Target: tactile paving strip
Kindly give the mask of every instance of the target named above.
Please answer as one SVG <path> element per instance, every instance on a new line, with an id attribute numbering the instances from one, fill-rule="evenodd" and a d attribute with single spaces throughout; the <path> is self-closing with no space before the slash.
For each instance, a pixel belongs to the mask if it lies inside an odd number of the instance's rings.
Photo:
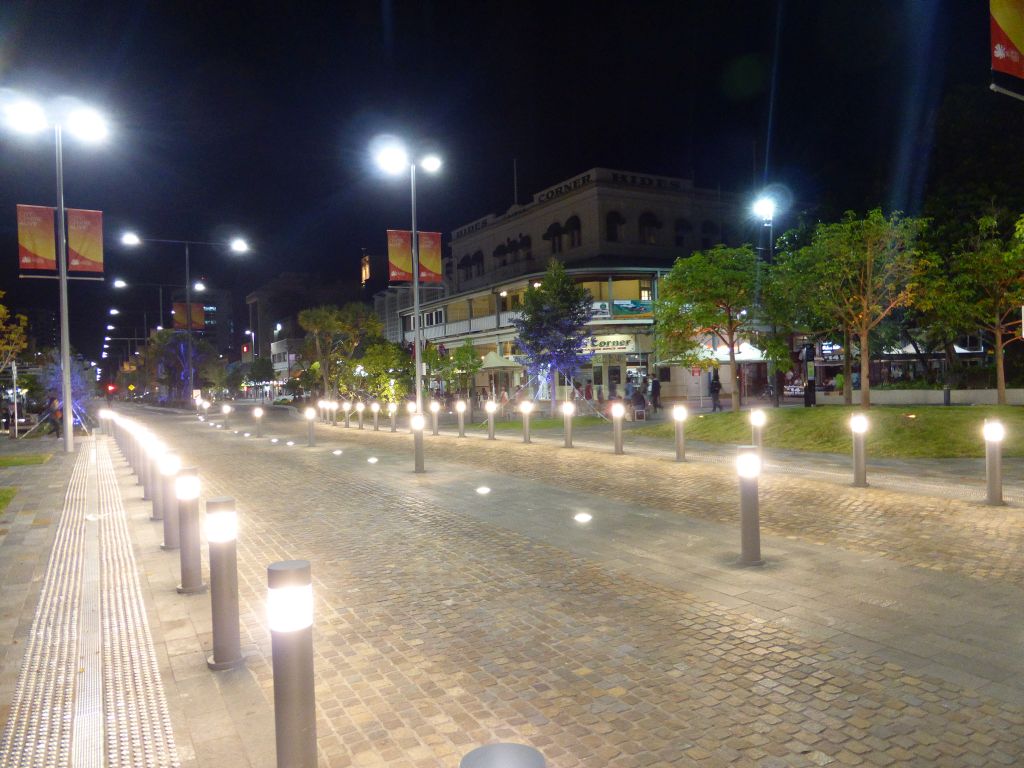
<path id="1" fill-rule="evenodd" d="M 97 442 L 99 489 L 101 572 L 101 610 L 103 630 L 103 683 L 107 749 L 107 765 L 111 768 L 168 767 L 181 765 L 143 602 L 124 509 L 114 473 L 107 437 L 98 437 Z"/>
<path id="2" fill-rule="evenodd" d="M 87 506 L 87 480 L 91 451 L 81 450 L 76 460 L 39 599 L 39 603 L 30 632 L 9 715 L 0 745 L 0 765 L 4 768 L 61 768 L 70 764 L 75 701 L 75 680 L 78 667 L 78 621 L 84 518 Z"/>

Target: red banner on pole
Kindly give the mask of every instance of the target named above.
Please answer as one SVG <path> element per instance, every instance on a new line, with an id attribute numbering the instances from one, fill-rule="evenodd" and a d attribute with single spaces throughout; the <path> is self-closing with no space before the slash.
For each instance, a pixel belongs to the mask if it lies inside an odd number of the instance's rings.
<path id="1" fill-rule="evenodd" d="M 1024 79 L 1024 12 L 1024 0 L 990 0 L 991 60 L 991 69 L 1017 78 Z"/>
<path id="2" fill-rule="evenodd" d="M 102 211 L 67 209 L 68 241 L 68 272 L 82 272 L 103 273 Z"/>
<path id="3" fill-rule="evenodd" d="M 55 221 L 54 209 L 50 207 L 18 204 L 17 209 L 17 216 L 19 251 L 19 267 L 23 270 L 44 271 L 57 272 L 54 220 Z"/>
<path id="4" fill-rule="evenodd" d="M 419 232 L 418 236 L 419 246 L 419 282 L 438 283 L 443 281 L 441 262 L 441 234 L 432 232 Z"/>
<path id="5" fill-rule="evenodd" d="M 389 282 L 412 282 L 412 263 L 411 232 L 403 230 L 387 230 L 388 250 L 388 268 Z"/>

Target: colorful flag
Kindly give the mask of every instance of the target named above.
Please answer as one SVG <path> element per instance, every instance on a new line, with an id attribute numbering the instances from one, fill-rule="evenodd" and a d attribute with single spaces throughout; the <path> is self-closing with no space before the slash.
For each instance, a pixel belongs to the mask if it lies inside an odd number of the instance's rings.
<path id="1" fill-rule="evenodd" d="M 103 252 L 102 211 L 67 209 L 68 243 L 68 272 L 103 272 Z"/>
<path id="2" fill-rule="evenodd" d="M 991 70 L 1020 79 L 1024 79 L 1024 13 L 1024 0 L 990 0 L 991 60 Z"/>
<path id="3" fill-rule="evenodd" d="M 23 270 L 34 270 L 57 271 L 54 222 L 55 218 L 54 209 L 49 207 L 18 204 L 17 209 L 18 239 L 19 245 L 19 267 Z"/>
<path id="4" fill-rule="evenodd" d="M 411 232 L 403 230 L 387 230 L 388 250 L 388 262 L 389 282 L 412 282 L 412 265 Z"/>
<path id="5" fill-rule="evenodd" d="M 441 262 L 441 234 L 432 232 L 418 232 L 419 250 L 419 282 L 438 283 L 443 281 Z"/>
<path id="6" fill-rule="evenodd" d="M 192 330 L 205 330 L 205 315 L 203 303 L 192 302 L 191 320 Z M 187 325 L 186 310 L 188 306 L 185 302 L 173 302 L 173 309 L 174 321 L 173 325 L 174 329 L 186 329 Z"/>

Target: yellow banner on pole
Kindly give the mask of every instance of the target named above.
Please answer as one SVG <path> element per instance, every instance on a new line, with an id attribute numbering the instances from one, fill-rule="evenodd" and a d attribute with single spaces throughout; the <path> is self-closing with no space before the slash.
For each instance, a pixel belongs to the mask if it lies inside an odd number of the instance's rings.
<path id="1" fill-rule="evenodd" d="M 67 209 L 68 241 L 68 271 L 103 273 L 103 251 L 102 212 L 93 210 Z"/>
<path id="2" fill-rule="evenodd" d="M 412 282 L 412 261 L 411 232 L 404 230 L 387 230 L 388 250 L 388 257 L 389 265 L 388 270 L 389 282 Z"/>
<path id="3" fill-rule="evenodd" d="M 23 270 L 46 271 L 57 272 L 54 219 L 55 221 L 54 209 L 50 207 L 17 204 L 18 241 L 19 245 L 19 267 Z"/>
<path id="4" fill-rule="evenodd" d="M 419 282 L 438 283 L 443 281 L 441 261 L 441 234 L 432 232 L 418 232 L 419 248 Z"/>

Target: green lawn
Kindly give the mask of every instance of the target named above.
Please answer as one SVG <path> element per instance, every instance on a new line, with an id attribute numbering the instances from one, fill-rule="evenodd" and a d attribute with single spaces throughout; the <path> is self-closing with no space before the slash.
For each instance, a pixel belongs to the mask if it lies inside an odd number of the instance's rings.
<path id="1" fill-rule="evenodd" d="M 11 487 L 0 487 L 0 512 L 2 512 L 13 498 L 17 492 L 17 488 Z"/>
<path id="2" fill-rule="evenodd" d="M 1011 406 L 933 406 L 879 407 L 871 407 L 868 416 L 870 425 L 866 440 L 868 455 L 872 457 L 921 458 L 984 457 L 984 442 L 980 432 L 985 418 L 998 418 L 1005 424 L 1007 435 L 1003 448 L 1003 456 L 1024 457 L 1024 408 Z M 850 407 L 829 406 L 812 408 L 765 408 L 768 418 L 764 434 L 764 446 L 772 448 L 832 453 L 848 453 L 851 448 L 851 436 L 848 425 L 849 417 L 860 409 Z M 752 439 L 748 412 L 726 412 L 692 417 L 686 422 L 686 439 L 716 443 L 747 444 Z M 638 434 L 672 439 L 674 426 L 671 422 L 655 426 L 641 427 L 633 430 Z"/>
<path id="3" fill-rule="evenodd" d="M 21 454 L 19 455 L 0 456 L 0 467 L 8 467 L 26 465 L 40 464 L 44 463 L 50 459 L 51 454 Z"/>

